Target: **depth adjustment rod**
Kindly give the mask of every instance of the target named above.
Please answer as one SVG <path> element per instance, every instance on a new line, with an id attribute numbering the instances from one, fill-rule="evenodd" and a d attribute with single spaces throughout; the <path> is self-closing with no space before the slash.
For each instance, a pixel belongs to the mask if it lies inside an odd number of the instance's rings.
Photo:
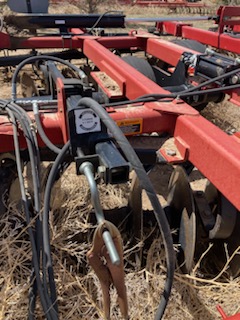
<path id="1" fill-rule="evenodd" d="M 87 161 L 82 163 L 79 169 L 81 174 L 84 174 L 87 179 L 89 186 L 91 194 L 91 198 L 92 204 L 94 208 L 97 221 L 98 225 L 104 224 L 105 220 L 106 221 L 103 213 L 99 198 L 99 194 L 93 173 L 94 171 L 93 163 Z M 115 246 L 111 235 L 109 231 L 105 228 L 104 229 L 102 233 L 102 237 L 103 239 L 109 254 L 111 262 L 115 265 L 119 265 L 120 263 L 120 258 Z M 82 157 L 83 155 L 82 151 L 78 148 L 77 153 L 79 157 Z"/>

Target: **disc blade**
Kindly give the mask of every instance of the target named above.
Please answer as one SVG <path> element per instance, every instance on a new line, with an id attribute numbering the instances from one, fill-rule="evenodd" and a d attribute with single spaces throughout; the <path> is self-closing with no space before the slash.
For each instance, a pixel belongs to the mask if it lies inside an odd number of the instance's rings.
<path id="1" fill-rule="evenodd" d="M 195 235 L 194 235 L 196 223 L 196 219 L 195 214 L 191 214 L 190 218 L 185 207 L 183 210 L 180 227 L 179 234 L 179 242 L 184 253 L 184 259 L 185 257 L 184 265 L 187 273 L 191 272 L 194 257 L 195 247 Z"/>
<path id="2" fill-rule="evenodd" d="M 170 179 L 169 186 L 168 205 L 171 209 L 172 213 L 172 217 L 173 223 L 172 227 L 178 229 L 178 242 L 180 246 L 179 262 L 182 270 L 187 273 L 191 272 L 194 257 L 196 237 L 196 220 L 195 209 L 192 191 L 188 179 L 188 177 L 185 171 L 181 166 L 177 166 L 174 171 Z"/>

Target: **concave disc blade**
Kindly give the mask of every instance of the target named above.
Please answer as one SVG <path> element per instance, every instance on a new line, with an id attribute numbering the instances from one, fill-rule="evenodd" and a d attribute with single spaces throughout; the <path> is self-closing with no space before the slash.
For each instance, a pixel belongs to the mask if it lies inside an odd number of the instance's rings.
<path id="1" fill-rule="evenodd" d="M 196 237 L 196 220 L 195 209 L 192 191 L 188 179 L 188 177 L 185 171 L 181 166 L 177 166 L 171 176 L 169 183 L 169 192 L 167 200 L 168 205 L 171 209 L 172 216 L 171 218 L 173 222 L 172 227 L 178 229 L 178 242 L 180 246 L 179 262 L 182 270 L 188 273 L 191 271 L 194 257 Z"/>

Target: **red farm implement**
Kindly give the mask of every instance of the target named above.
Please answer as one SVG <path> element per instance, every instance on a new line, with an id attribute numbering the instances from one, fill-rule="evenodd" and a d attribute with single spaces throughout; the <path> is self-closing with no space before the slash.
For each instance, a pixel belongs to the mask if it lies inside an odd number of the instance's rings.
<path id="1" fill-rule="evenodd" d="M 128 318 L 127 296 L 124 281 L 124 266 L 122 242 L 115 215 L 109 219 L 105 218 L 99 198 L 97 184 L 100 180 L 107 184 L 121 184 L 129 181 L 129 173 L 133 172 L 132 186 L 129 203 L 130 213 L 124 218 L 131 226 L 127 232 L 134 244 L 142 236 L 145 222 L 149 219 L 159 227 L 165 245 L 167 274 L 163 295 L 156 313 L 156 319 L 162 319 L 170 295 L 176 260 L 183 272 L 190 273 L 197 255 L 201 255 L 208 244 L 212 243 L 219 256 L 218 266 L 224 266 L 228 261 L 223 249 L 227 246 L 229 255 L 228 272 L 233 278 L 240 275 L 239 237 L 240 209 L 239 185 L 240 179 L 240 133 L 236 130 L 226 133 L 199 114 L 209 102 L 220 103 L 226 96 L 239 107 L 240 63 L 239 58 L 219 53 L 219 49 L 239 54 L 240 37 L 238 32 L 240 7 L 220 7 L 216 16 L 200 18 L 215 21 L 215 31 L 205 31 L 179 21 L 166 21 L 160 18 L 146 20 L 155 22 L 154 34 L 142 31 L 123 32 L 123 27 L 134 20 L 117 13 L 98 15 L 52 15 L 38 12 L 47 8 L 47 4 L 28 1 L 9 1 L 10 7 L 16 11 L 33 12 L 14 16 L 14 24 L 19 28 L 31 30 L 32 35 L 12 36 L 2 30 L 0 34 L 0 49 L 14 53 L 0 58 L 0 68 L 9 68 L 13 72 L 11 98 L 0 100 L 0 159 L 1 217 L 6 213 L 12 184 L 18 179 L 23 209 L 26 214 L 26 222 L 36 226 L 28 229 L 32 250 L 32 288 L 29 305 L 29 319 L 33 319 L 37 294 L 39 295 L 44 314 L 47 319 L 58 319 L 58 299 L 51 254 L 49 222 L 50 200 L 52 187 L 69 163 L 76 162 L 76 173 L 84 175 L 89 185 L 97 226 L 93 239 L 93 247 L 87 253 L 88 260 L 99 278 L 103 292 L 105 317 L 110 318 L 109 295 L 110 277 L 117 290 L 121 312 L 124 318 Z M 173 171 L 166 189 L 168 193 L 166 206 L 160 203 L 147 173 L 154 166 L 173 165 Z M 192 190 L 188 177 L 196 167 L 207 180 L 206 188 L 202 192 Z M 40 200 L 40 171 L 41 161 L 52 161 L 52 167 L 44 182 L 44 204 Z M 30 196 L 24 185 L 23 168 L 27 163 L 32 169 L 33 192 Z M 153 215 L 143 216 L 141 190 L 145 190 L 153 209 Z M 166 34 L 180 37 L 172 41 L 163 39 Z M 20 49 L 31 50 L 28 54 L 13 54 Z M 32 65 L 32 73 L 25 73 L 24 68 L 28 65 Z M 17 90 L 21 85 L 22 93 L 20 98 Z M 172 238 L 171 229 L 178 230 Z M 178 251 L 175 255 L 174 244 L 178 246 Z M 223 319 L 228 319 L 220 308 Z M 111 27 L 120 31 L 112 33 Z M 170 147 L 164 143 L 173 141 Z M 228 318 L 239 319 L 238 315 Z"/>
<path id="2" fill-rule="evenodd" d="M 173 11 L 180 12 L 199 13 L 197 12 L 207 13 L 207 12 L 210 8 L 199 0 L 197 1 L 178 0 L 174 1 L 162 0 L 138 0 L 134 1 L 128 0 L 120 0 L 119 2 L 124 5 L 128 5 L 146 7 L 157 7 L 162 8 L 169 9 Z"/>
<path id="3" fill-rule="evenodd" d="M 207 5 L 199 0 L 175 0 L 177 1 L 169 0 L 118 0 L 117 3 L 121 5 L 133 6 L 148 7 L 153 7 L 167 9 L 179 13 L 208 13 L 212 11 L 210 6 Z M 56 5 L 60 5 L 67 2 L 68 3 L 79 6 L 80 2 L 77 0 L 72 0 L 68 1 L 64 0 L 51 0 L 51 4 Z"/>

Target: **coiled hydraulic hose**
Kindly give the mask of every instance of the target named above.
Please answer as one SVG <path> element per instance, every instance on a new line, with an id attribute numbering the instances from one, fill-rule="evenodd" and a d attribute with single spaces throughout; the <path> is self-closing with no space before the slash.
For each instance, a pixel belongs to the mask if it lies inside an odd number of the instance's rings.
<path id="1" fill-rule="evenodd" d="M 163 240 L 166 253 L 167 271 L 167 275 L 163 294 L 159 305 L 157 311 L 155 318 L 157 320 L 161 319 L 163 315 L 169 299 L 171 291 L 173 281 L 175 265 L 175 254 L 173 246 L 173 242 L 170 229 L 164 212 L 160 204 L 150 180 L 141 162 L 125 136 L 120 129 L 106 111 L 95 101 L 90 98 L 82 98 L 78 103 L 78 105 L 84 106 L 93 110 L 101 119 L 113 136 L 125 155 L 127 159 L 131 164 L 137 175 L 142 187 L 146 192 L 149 199 L 152 205 L 157 222 L 160 229 Z"/>
<path id="2" fill-rule="evenodd" d="M 26 216 L 26 221 L 29 226 L 31 221 L 27 198 L 23 179 L 19 145 L 16 119 L 18 120 L 24 133 L 27 143 L 32 171 L 34 191 L 34 203 L 35 215 L 40 214 L 40 206 L 39 173 L 38 169 L 39 165 L 39 160 L 38 149 L 36 143 L 36 138 L 30 125 L 29 127 L 30 120 L 24 110 L 14 103 L 2 100 L 0 102 L 0 108 L 7 111 L 11 120 L 13 127 L 13 134 L 15 150 L 17 168 L 19 179 L 23 206 Z M 39 223 L 36 225 L 38 233 L 36 239 L 35 239 L 32 227 L 28 226 L 28 230 L 32 251 L 33 272 L 30 279 L 35 279 L 32 290 L 30 290 L 29 301 L 29 319 L 35 319 L 34 314 L 37 290 L 38 290 L 43 310 L 48 320 L 57 320 L 56 315 L 50 310 L 51 302 L 49 297 L 45 296 L 43 290 L 40 274 L 39 260 L 41 241 L 41 232 L 39 235 L 40 227 Z"/>
<path id="3" fill-rule="evenodd" d="M 39 55 L 37 56 L 30 57 L 22 61 L 16 68 L 12 78 L 12 100 L 15 101 L 16 99 L 17 93 L 16 89 L 17 85 L 17 81 L 18 75 L 22 68 L 26 65 L 33 62 L 41 60 L 48 60 L 61 63 L 62 64 L 67 66 L 79 74 L 81 78 L 81 70 L 77 67 L 71 63 L 60 58 L 52 56 L 44 55 Z"/>
<path id="4" fill-rule="evenodd" d="M 22 68 L 26 65 L 33 62 L 41 60 L 49 60 L 60 63 L 67 66 L 81 76 L 82 72 L 80 69 L 73 64 L 60 58 L 52 56 L 44 55 L 38 55 L 40 56 L 36 56 L 30 57 L 22 61 L 17 67 L 13 75 L 12 80 L 12 100 L 15 101 L 17 96 L 17 81 L 18 75 Z M 42 127 L 39 114 L 37 103 L 36 103 L 34 104 L 33 105 L 33 109 L 36 122 L 38 130 L 38 132 L 40 136 L 48 148 L 54 152 L 58 154 L 59 153 L 61 149 L 57 147 L 53 144 L 51 142 L 46 135 Z"/>

